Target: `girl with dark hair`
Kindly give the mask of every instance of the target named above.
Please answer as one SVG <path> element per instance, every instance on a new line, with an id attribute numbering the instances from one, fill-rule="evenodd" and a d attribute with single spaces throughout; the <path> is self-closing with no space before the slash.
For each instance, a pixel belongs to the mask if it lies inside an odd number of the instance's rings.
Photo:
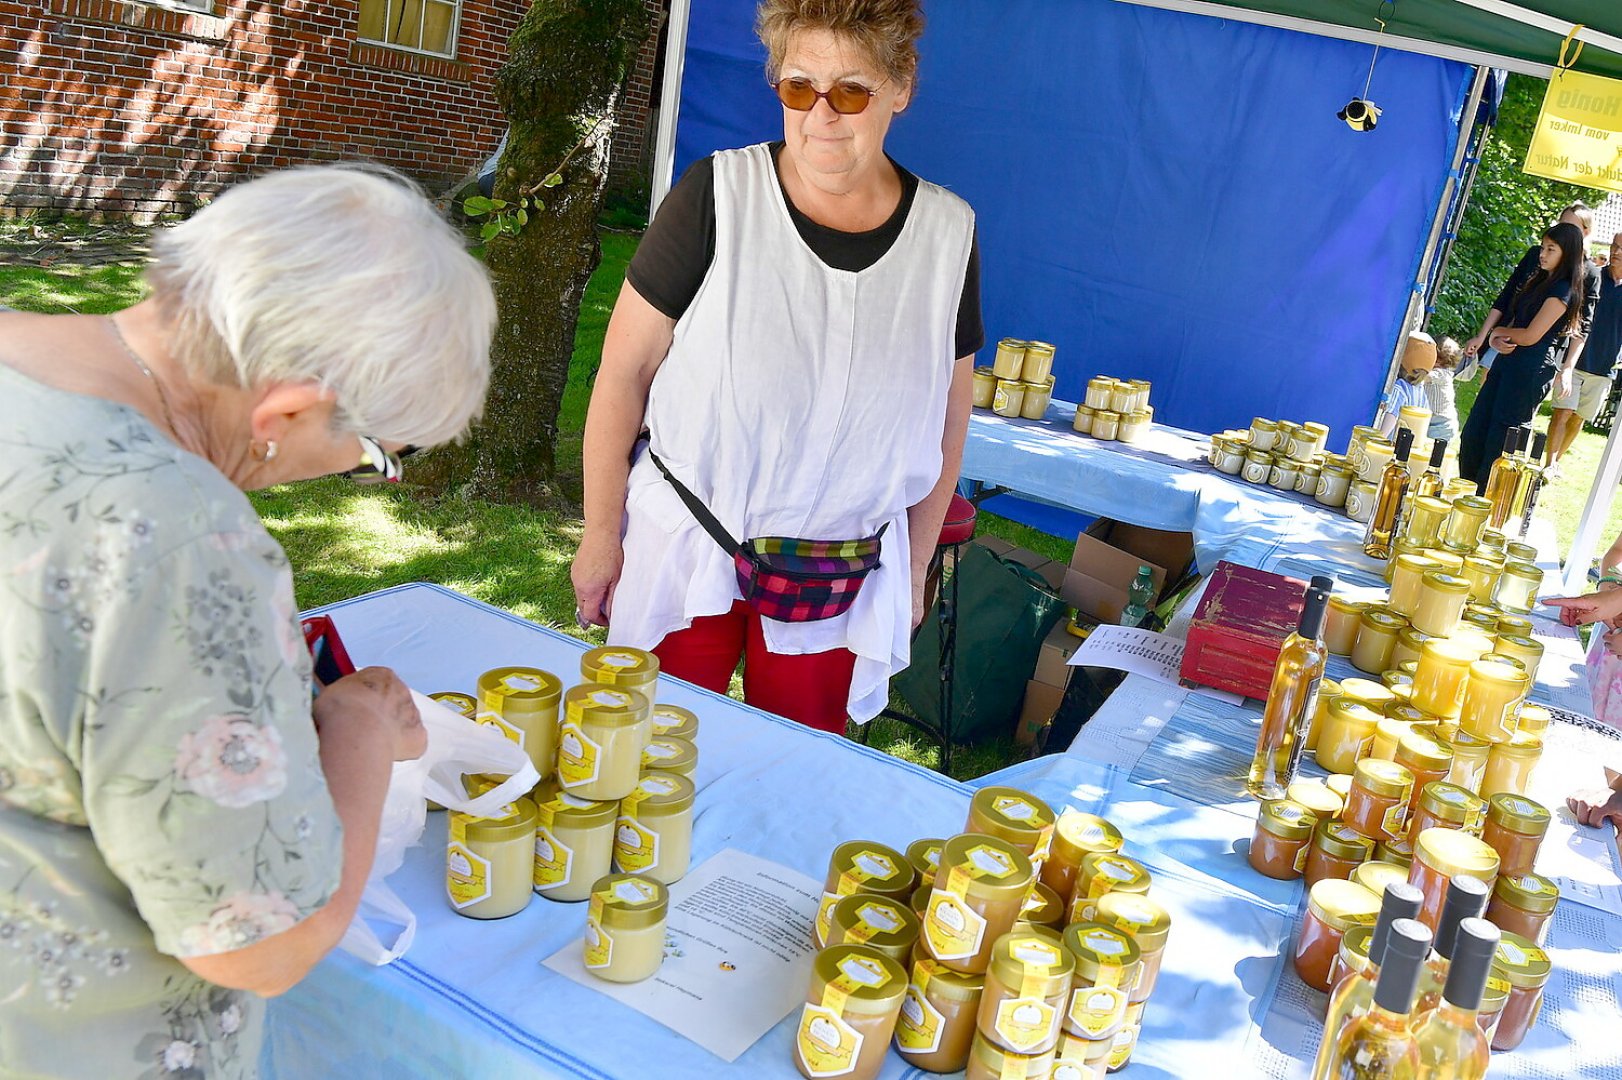
<path id="1" fill-rule="evenodd" d="M 1494 460 L 1499 456 L 1507 430 L 1531 421 L 1557 375 L 1556 351 L 1561 339 L 1575 329 L 1581 316 L 1585 270 L 1584 240 L 1579 227 L 1562 221 L 1543 233 L 1536 271 L 1515 294 L 1506 324 L 1493 331 L 1489 343 L 1500 355 L 1489 372 L 1460 435 L 1459 475 L 1475 479 L 1479 490 L 1484 490 Z"/>

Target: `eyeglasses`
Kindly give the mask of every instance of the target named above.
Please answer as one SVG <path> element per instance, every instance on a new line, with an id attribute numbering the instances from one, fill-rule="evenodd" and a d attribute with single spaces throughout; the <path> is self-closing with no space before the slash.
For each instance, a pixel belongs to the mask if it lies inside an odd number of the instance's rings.
<path id="1" fill-rule="evenodd" d="M 367 436 L 356 436 L 362 448 L 361 463 L 347 474 L 356 483 L 367 485 L 387 482 L 398 483 L 404 470 L 402 458 L 415 452 L 416 447 L 405 447 L 398 453 L 388 451 L 374 438 Z"/>
<path id="2" fill-rule="evenodd" d="M 825 100 L 835 113 L 842 115 L 854 115 L 864 112 L 878 91 L 850 81 L 836 82 L 828 91 L 818 91 L 810 80 L 802 77 L 794 77 L 780 80 L 772 85 L 783 106 L 796 111 L 811 111 L 819 98 Z"/>

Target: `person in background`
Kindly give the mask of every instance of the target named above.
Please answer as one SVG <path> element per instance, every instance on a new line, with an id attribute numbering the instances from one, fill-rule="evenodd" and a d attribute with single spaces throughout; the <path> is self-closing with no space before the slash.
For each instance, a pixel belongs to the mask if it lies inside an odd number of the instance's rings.
<path id="1" fill-rule="evenodd" d="M 1613 236 L 1610 249 L 1613 256 L 1603 270 L 1597 268 L 1587 285 L 1596 286 L 1590 313 L 1584 342 L 1573 339 L 1569 347 L 1577 351 L 1570 392 L 1556 400 L 1549 428 L 1547 459 L 1552 476 L 1557 477 L 1559 463 L 1586 422 L 1594 422 L 1610 393 L 1615 368 L 1622 351 L 1622 231 Z"/>
<path id="2" fill-rule="evenodd" d="M 1600 559 L 1600 575 L 1595 592 L 1584 596 L 1547 598 L 1541 602 L 1559 609 L 1561 622 L 1568 626 L 1593 625 L 1587 668 L 1595 719 L 1622 730 L 1622 633 L 1617 629 L 1622 622 L 1622 533 Z M 1609 821 L 1622 830 L 1622 771 L 1604 766 L 1605 787 L 1576 791 L 1566 800 L 1578 823 L 1598 827 Z"/>
<path id="3" fill-rule="evenodd" d="M 398 478 L 397 448 L 453 439 L 483 407 L 496 306 L 486 274 L 459 236 L 407 180 L 371 167 L 325 166 L 276 172 L 227 190 L 186 222 L 155 234 L 149 298 L 110 316 L 0 313 L 0 604 L 0 1074 L 10 1077 L 256 1077 L 266 997 L 286 991 L 341 941 L 368 879 L 393 763 L 421 755 L 427 739 L 407 687 L 389 670 L 373 667 L 335 681 L 315 697 L 287 559 L 243 493 L 291 481 L 364 468 L 367 478 Z"/>
<path id="4" fill-rule="evenodd" d="M 1459 475 L 1475 480 L 1479 490 L 1484 490 L 1492 464 L 1502 451 L 1504 436 L 1510 428 L 1528 423 L 1558 378 L 1563 390 L 1570 377 L 1569 365 L 1576 357 L 1559 351 L 1561 337 L 1577 327 L 1582 314 L 1586 259 L 1581 229 L 1565 221 L 1549 228 L 1540 246 L 1538 271 L 1520 286 L 1511 302 L 1508 321 L 1493 330 L 1488 343 L 1499 353 L 1460 432 Z"/>
<path id="5" fill-rule="evenodd" d="M 766 0 L 757 8 L 757 31 L 767 49 L 766 85 L 738 92 L 774 92 L 781 105 L 782 140 L 718 153 L 693 165 L 664 201 L 632 261 L 610 322 L 584 433 L 584 531 L 571 573 L 581 622 L 608 625 L 610 643 L 654 649 L 663 671 L 724 694 L 741 658 L 746 701 L 830 733 L 875 715 L 887 703 L 889 677 L 910 662 L 911 631 L 922 618 L 925 577 L 957 479 L 971 403 L 973 354 L 983 343 L 973 211 L 960 198 L 909 173 L 884 152 L 885 135 L 914 95 L 922 17 L 917 0 Z M 757 536 L 833 542 L 878 537 L 880 560 L 846 610 L 813 622 L 766 615 L 743 599 L 733 558 L 676 489 L 677 481 L 735 542 Z"/>
<path id="6" fill-rule="evenodd" d="M 1492 331 L 1508 317 L 1513 300 L 1527 280 L 1538 272 L 1540 244 L 1533 244 L 1523 255 L 1509 276 L 1476 334 L 1463 343 L 1464 356 L 1467 361 L 1475 361 L 1460 378 L 1474 378 L 1477 371 L 1484 372 L 1489 371 L 1496 356 L 1496 350 L 1491 349 L 1489 339 Z M 1564 209 L 1557 218 L 1557 222 L 1575 225 L 1581 231 L 1585 246 L 1594 224 L 1594 212 L 1581 202 L 1575 202 Z"/>
<path id="7" fill-rule="evenodd" d="M 1399 421 L 1401 408 L 1416 407 L 1430 411 L 1431 407 L 1426 384 L 1438 356 L 1434 339 L 1422 332 L 1416 331 L 1409 334 L 1397 376 L 1382 403 L 1378 427 L 1382 436 L 1389 439 L 1393 436 Z"/>
<path id="8" fill-rule="evenodd" d="M 1444 337 L 1438 344 L 1435 365 L 1426 379 L 1424 385 L 1432 417 L 1427 436 L 1433 440 L 1445 439 L 1451 447 L 1456 447 L 1459 431 L 1455 398 L 1454 383 L 1463 354 L 1461 345 L 1450 337 Z"/>

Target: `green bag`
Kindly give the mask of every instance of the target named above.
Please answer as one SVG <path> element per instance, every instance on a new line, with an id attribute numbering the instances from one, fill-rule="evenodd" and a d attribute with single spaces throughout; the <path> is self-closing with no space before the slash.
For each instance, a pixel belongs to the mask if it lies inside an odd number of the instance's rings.
<path id="1" fill-rule="evenodd" d="M 954 744 L 972 744 L 1011 735 L 1017 721 L 1027 682 L 1035 668 L 1042 643 L 1063 612 L 1063 605 L 1042 577 L 1023 565 L 1002 559 L 978 544 L 965 545 L 954 572 L 959 575 L 952 724 L 945 734 Z M 895 677 L 895 687 L 925 727 L 941 733 L 940 635 L 936 609 L 930 610 L 912 644 L 912 664 Z M 943 593 L 951 589 L 950 581 L 942 584 Z"/>

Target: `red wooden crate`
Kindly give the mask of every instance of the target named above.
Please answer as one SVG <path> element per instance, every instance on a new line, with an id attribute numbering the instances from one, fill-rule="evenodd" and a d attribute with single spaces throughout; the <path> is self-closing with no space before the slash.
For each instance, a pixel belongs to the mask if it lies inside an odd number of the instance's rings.
<path id="1" fill-rule="evenodd" d="M 1217 564 L 1194 615 L 1179 675 L 1185 685 L 1202 685 L 1265 700 L 1284 640 L 1298 628 L 1307 582 L 1221 560 Z"/>

